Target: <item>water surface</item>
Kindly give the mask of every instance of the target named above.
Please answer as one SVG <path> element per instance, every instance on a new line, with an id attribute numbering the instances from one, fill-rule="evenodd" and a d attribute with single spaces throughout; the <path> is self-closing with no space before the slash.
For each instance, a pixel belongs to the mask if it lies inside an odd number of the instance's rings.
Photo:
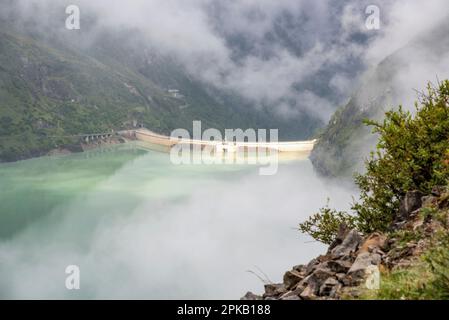
<path id="1" fill-rule="evenodd" d="M 332 196 L 336 205 L 343 206 L 349 201 L 349 192 L 317 178 L 309 161 L 295 161 L 280 165 L 278 175 L 261 177 L 257 167 L 228 165 L 188 166 L 171 165 L 168 154 L 140 151 L 130 146 L 121 146 L 107 150 L 98 150 L 66 156 L 38 158 L 0 166 L 0 298 L 60 298 L 67 299 L 90 298 L 178 298 L 237 299 L 249 290 L 262 291 L 263 283 L 254 273 L 267 280 L 280 281 L 284 271 L 296 264 L 303 263 L 323 250 L 322 246 L 299 234 L 295 228 L 298 222 L 324 204 L 328 196 Z M 66 265 L 79 265 L 81 272 L 81 289 L 70 291 L 65 288 Z"/>

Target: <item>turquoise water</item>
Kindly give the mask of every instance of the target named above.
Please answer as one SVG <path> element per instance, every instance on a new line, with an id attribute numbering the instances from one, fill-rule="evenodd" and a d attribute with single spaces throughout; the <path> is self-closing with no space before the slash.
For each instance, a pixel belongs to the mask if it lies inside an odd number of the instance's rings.
<path id="1" fill-rule="evenodd" d="M 111 149 L 102 149 L 66 156 L 45 157 L 8 164 L 0 164 L 0 238 L 8 238 L 27 226 L 53 212 L 60 206 L 69 203 L 72 199 L 88 194 L 94 190 L 98 197 L 103 198 L 106 206 L 109 199 L 121 198 L 127 200 L 125 204 L 131 206 L 137 204 L 142 199 L 160 199 L 169 198 L 173 201 L 187 194 L 192 186 L 213 178 L 228 179 L 233 177 L 230 173 L 241 171 L 243 167 L 227 166 L 177 166 L 171 165 L 167 154 L 155 152 L 142 151 L 131 146 L 119 146 Z M 99 185 L 115 174 L 120 172 L 126 166 L 126 175 L 122 175 L 116 183 L 110 182 L 105 186 Z M 143 155 L 147 155 L 147 161 L 138 161 Z"/>
<path id="2" fill-rule="evenodd" d="M 262 291 L 263 283 L 248 270 L 269 274 L 273 281 L 280 280 L 282 273 L 293 265 L 305 261 L 322 249 L 317 243 L 305 244 L 307 239 L 294 230 L 296 223 L 321 205 L 329 194 L 337 194 L 337 199 L 347 199 L 347 193 L 317 178 L 307 160 L 281 165 L 276 176 L 262 177 L 255 166 L 211 165 L 190 165 L 176 166 L 170 163 L 168 154 L 140 151 L 129 145 L 106 150 L 98 150 L 66 156 L 38 158 L 0 166 L 0 298 L 61 298 L 65 299 L 94 298 L 238 298 L 248 290 Z M 78 265 L 81 271 L 81 290 L 67 290 L 65 268 L 69 265 Z"/>

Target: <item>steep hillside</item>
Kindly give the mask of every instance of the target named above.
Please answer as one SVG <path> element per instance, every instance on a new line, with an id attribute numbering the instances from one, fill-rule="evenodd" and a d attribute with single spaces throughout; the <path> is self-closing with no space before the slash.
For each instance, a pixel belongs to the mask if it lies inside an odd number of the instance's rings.
<path id="1" fill-rule="evenodd" d="M 67 44 L 57 39 L 45 40 L 38 36 L 20 33 L 15 30 L 1 29 L 0 38 L 0 161 L 11 161 L 44 154 L 57 146 L 71 144 L 70 140 L 61 136 L 83 133 L 99 132 L 128 128 L 134 125 L 143 125 L 157 132 L 167 133 L 176 128 L 191 128 L 193 120 L 202 120 L 204 127 L 225 128 L 281 128 L 281 137 L 308 137 L 320 121 L 304 117 L 304 126 L 297 126 L 301 119 L 283 120 L 251 107 L 247 102 L 231 93 L 223 92 L 193 78 L 173 59 L 160 55 L 157 51 L 139 44 L 139 40 L 129 32 L 118 34 L 105 34 L 100 37 L 101 41 L 92 46 L 83 46 L 81 38 L 78 44 Z"/>
<path id="2" fill-rule="evenodd" d="M 357 175 L 354 181 L 360 191 L 360 197 L 353 203 L 351 212 L 339 211 L 325 207 L 299 224 L 299 230 L 309 235 L 315 240 L 329 245 L 328 251 L 305 265 L 298 265 L 285 273 L 282 284 L 266 283 L 263 297 L 248 293 L 243 299 L 272 299 L 291 300 L 367 298 L 373 299 L 449 299 L 449 279 L 448 275 L 449 261 L 449 190 L 447 184 L 449 177 L 449 80 L 444 80 L 436 87 L 430 85 L 423 93 L 414 115 L 402 109 L 387 112 L 382 122 L 370 121 L 378 137 L 375 156 L 370 157 L 366 164 L 365 173 Z"/>
<path id="3" fill-rule="evenodd" d="M 400 104 L 409 109 L 413 109 L 412 98 L 413 90 L 424 85 L 426 81 L 436 82 L 438 78 L 442 79 L 449 77 L 447 61 L 443 59 L 449 55 L 449 24 L 446 20 L 438 28 L 418 37 L 413 41 L 384 60 L 366 76 L 360 87 L 354 94 L 346 105 L 336 112 L 320 136 L 319 141 L 312 154 L 311 159 L 317 171 L 326 176 L 343 176 L 350 177 L 355 172 L 363 169 L 363 161 L 374 147 L 376 137 L 370 134 L 370 130 L 363 123 L 363 119 L 373 119 L 378 120 L 382 118 L 386 110 L 397 108 Z M 417 76 L 421 77 L 418 86 L 413 78 Z"/>

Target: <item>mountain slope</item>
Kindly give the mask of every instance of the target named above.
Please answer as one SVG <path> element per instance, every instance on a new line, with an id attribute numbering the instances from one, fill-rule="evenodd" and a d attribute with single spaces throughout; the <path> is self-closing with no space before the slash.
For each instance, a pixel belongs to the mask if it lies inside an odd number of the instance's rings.
<path id="1" fill-rule="evenodd" d="M 102 35 L 94 46 L 70 45 L 57 39 L 45 40 L 37 36 L 19 32 L 13 29 L 2 28 L 0 32 L 0 161 L 11 161 L 44 154 L 53 148 L 70 143 L 69 139 L 56 137 L 82 133 L 101 132 L 131 127 L 137 123 L 165 134 L 176 128 L 191 128 L 193 120 L 202 120 L 204 128 L 211 127 L 219 129 L 232 128 L 281 128 L 280 137 L 306 138 L 320 122 L 309 117 L 284 120 L 251 107 L 249 103 L 231 93 L 221 91 L 192 77 L 172 58 L 160 55 L 157 51 L 139 44 L 139 39 L 128 32 Z"/>
<path id="2" fill-rule="evenodd" d="M 363 124 L 363 119 L 370 119 L 381 120 L 386 110 L 397 108 L 401 103 L 407 109 L 414 111 L 413 104 L 414 99 L 410 99 L 415 88 L 423 88 L 428 81 L 432 81 L 449 78 L 449 22 L 445 21 L 435 29 L 418 37 L 401 49 L 386 58 L 366 76 L 360 87 L 353 95 L 347 104 L 335 113 L 319 138 L 319 141 L 312 153 L 311 159 L 317 171 L 326 176 L 351 176 L 354 172 L 363 170 L 363 161 L 375 145 L 376 137 L 370 134 L 370 129 Z"/>

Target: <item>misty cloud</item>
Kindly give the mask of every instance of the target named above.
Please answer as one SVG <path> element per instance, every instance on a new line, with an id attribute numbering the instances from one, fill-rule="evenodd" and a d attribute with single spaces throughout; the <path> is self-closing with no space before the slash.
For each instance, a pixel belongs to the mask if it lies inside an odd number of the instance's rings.
<path id="1" fill-rule="evenodd" d="M 351 190 L 318 178 L 307 161 L 281 166 L 277 176 L 259 176 L 256 168 L 219 167 L 172 167 L 168 162 L 168 155 L 150 153 L 130 162 L 91 191 L 55 208 L 50 215 L 32 224 L 9 240 L 0 243 L 0 298 L 195 298 L 215 299 L 222 298 L 236 299 L 249 290 L 260 292 L 264 287 L 260 279 L 246 271 L 251 270 L 263 276 L 260 269 L 273 281 L 281 281 L 282 271 L 300 263 L 304 263 L 324 250 L 324 246 L 300 234 L 296 229 L 298 222 L 319 208 L 330 195 L 333 205 L 345 210 L 350 202 Z M 67 291 L 64 285 L 66 265 L 78 265 L 81 271 L 81 291 Z M 116 190 L 121 190 L 119 195 L 112 196 Z"/>
<path id="2" fill-rule="evenodd" d="M 381 30 L 369 31 L 365 28 L 366 6 L 372 4 L 368 1 L 320 1 L 304 0 L 260 1 L 252 0 L 228 1 L 194 0 L 190 1 L 172 0 L 134 0 L 125 2 L 100 0 L 94 1 L 78 0 L 77 4 L 81 7 L 83 14 L 96 14 L 96 27 L 117 28 L 126 28 L 140 32 L 145 35 L 146 41 L 163 52 L 174 56 L 195 76 L 218 87 L 234 91 L 253 102 L 255 106 L 272 108 L 285 115 L 306 112 L 326 121 L 335 109 L 346 101 L 355 89 L 363 73 L 422 33 L 431 28 L 444 18 L 449 10 L 447 1 L 437 0 L 427 1 L 425 5 L 420 1 L 378 1 L 381 15 Z M 45 7 L 55 8 L 55 1 L 20 1 L 30 15 L 37 2 L 40 10 L 31 15 L 45 14 Z"/>

